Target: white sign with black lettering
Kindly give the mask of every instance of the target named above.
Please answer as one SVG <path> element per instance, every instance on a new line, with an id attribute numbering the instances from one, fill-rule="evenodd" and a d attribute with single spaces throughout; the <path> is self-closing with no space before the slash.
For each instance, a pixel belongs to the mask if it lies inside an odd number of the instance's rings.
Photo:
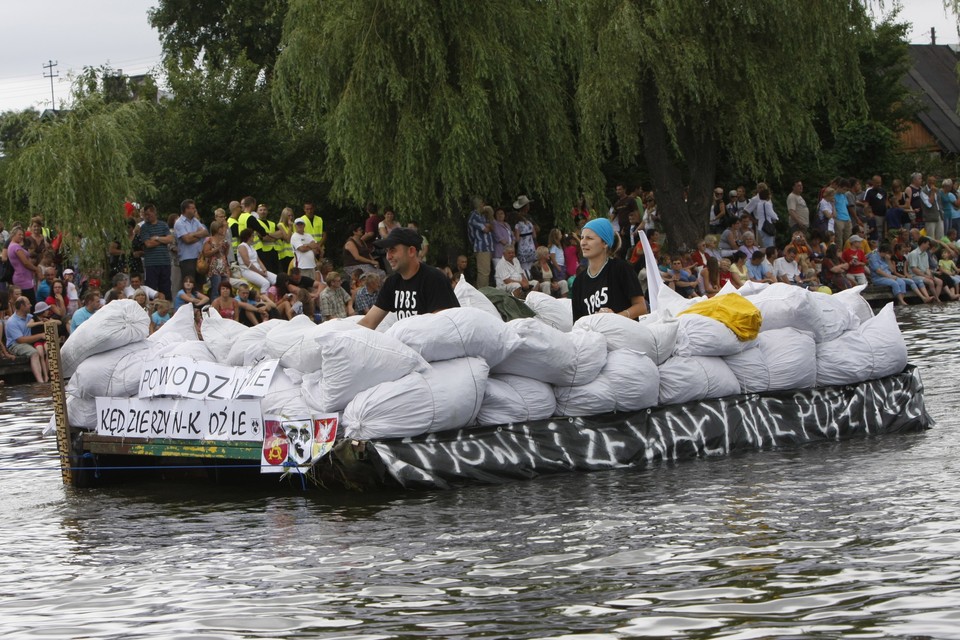
<path id="1" fill-rule="evenodd" d="M 138 398 L 173 397 L 199 399 L 226 400 L 238 398 L 264 397 L 278 365 L 279 360 L 267 360 L 251 367 L 236 367 L 206 362 L 199 362 L 189 357 L 175 356 L 161 359 L 157 362 L 144 367 L 138 393 Z"/>
<path id="2" fill-rule="evenodd" d="M 96 401 L 97 413 L 96 433 L 100 435 L 142 439 L 151 438 L 262 442 L 264 434 L 260 400 L 205 400 L 166 398 L 149 399 L 98 397 Z"/>

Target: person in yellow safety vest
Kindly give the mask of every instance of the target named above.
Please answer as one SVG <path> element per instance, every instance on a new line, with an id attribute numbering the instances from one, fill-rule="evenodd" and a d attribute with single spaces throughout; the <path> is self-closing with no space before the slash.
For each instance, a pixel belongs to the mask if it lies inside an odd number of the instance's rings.
<path id="1" fill-rule="evenodd" d="M 246 196 L 241 201 L 241 212 L 237 218 L 236 233 L 234 237 L 238 239 L 240 235 L 248 226 L 252 226 L 256 232 L 261 228 L 254 212 L 257 204 L 255 199 L 251 196 Z M 252 218 L 254 224 L 250 224 Z"/>
<path id="2" fill-rule="evenodd" d="M 293 210 L 289 207 L 285 207 L 281 213 L 280 220 L 277 226 L 277 233 L 278 237 L 275 242 L 278 250 L 279 265 L 280 269 L 277 273 L 288 273 L 291 262 L 294 257 L 293 249 L 290 243 L 290 237 L 294 231 L 293 216 Z"/>
<path id="3" fill-rule="evenodd" d="M 323 229 L 323 221 L 321 217 L 315 214 L 315 207 L 313 202 L 309 201 L 304 203 L 303 208 L 305 223 L 305 233 L 311 235 L 321 248 L 317 258 L 323 258 L 324 254 L 323 248 L 325 241 L 325 235 Z"/>
<path id="4" fill-rule="evenodd" d="M 239 201 L 231 201 L 228 206 L 229 210 L 229 219 L 227 220 L 228 230 L 227 234 L 231 247 L 231 258 L 230 262 L 232 263 L 239 243 L 239 217 L 243 211 Z"/>
<path id="5" fill-rule="evenodd" d="M 257 240 L 254 244 L 254 248 L 258 253 L 262 262 L 270 272 L 278 273 L 279 265 L 279 258 L 278 249 L 276 242 L 278 236 L 276 223 L 269 219 L 269 209 L 266 204 L 261 203 L 257 209 L 257 218 L 259 222 L 260 229 Z M 248 226 L 253 226 L 248 223 Z"/>

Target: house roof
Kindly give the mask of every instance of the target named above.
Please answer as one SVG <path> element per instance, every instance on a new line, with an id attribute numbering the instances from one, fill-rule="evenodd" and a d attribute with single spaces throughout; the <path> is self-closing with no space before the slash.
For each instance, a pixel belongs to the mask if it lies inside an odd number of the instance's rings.
<path id="1" fill-rule="evenodd" d="M 960 100 L 960 84 L 957 77 L 958 55 L 949 45 L 910 45 L 909 51 L 913 64 L 903 81 L 906 87 L 912 92 L 918 93 L 923 107 L 916 118 L 926 127 L 939 143 L 943 151 L 955 154 L 960 153 L 960 116 L 957 112 L 958 104 Z"/>

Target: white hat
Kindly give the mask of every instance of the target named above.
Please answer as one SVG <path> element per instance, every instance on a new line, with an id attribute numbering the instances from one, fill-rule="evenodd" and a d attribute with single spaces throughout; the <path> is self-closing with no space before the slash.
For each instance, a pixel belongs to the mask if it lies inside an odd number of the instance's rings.
<path id="1" fill-rule="evenodd" d="M 69 268 L 63 271 L 63 276 L 65 276 L 75 274 L 74 270 L 73 270 Z"/>
<path id="2" fill-rule="evenodd" d="M 516 210 L 519 210 L 533 202 L 533 200 L 528 199 L 526 195 L 520 195 L 517 199 L 513 204 L 513 208 Z"/>
<path id="3" fill-rule="evenodd" d="M 43 301 L 38 301 L 35 306 L 34 313 L 37 314 L 43 313 L 51 308 L 47 302 Z"/>
<path id="4" fill-rule="evenodd" d="M 306 224 L 306 219 L 302 217 L 298 217 L 294 222 L 295 226 L 297 224 Z"/>
<path id="5" fill-rule="evenodd" d="M 856 242 L 862 242 L 863 240 L 860 236 L 856 235 L 853 235 L 849 237 L 849 242 L 853 243 Z"/>

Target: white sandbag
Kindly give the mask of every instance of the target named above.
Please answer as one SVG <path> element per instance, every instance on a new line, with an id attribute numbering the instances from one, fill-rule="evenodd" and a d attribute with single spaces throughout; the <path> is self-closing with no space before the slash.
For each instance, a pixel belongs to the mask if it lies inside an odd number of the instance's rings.
<path id="1" fill-rule="evenodd" d="M 760 310 L 762 318 L 761 332 L 784 328 L 795 328 L 812 333 L 818 343 L 822 341 L 822 333 L 823 329 L 820 325 L 820 311 L 810 300 L 811 293 L 802 287 L 781 283 L 777 283 L 767 287 L 755 295 L 750 297 L 750 301 Z"/>
<path id="2" fill-rule="evenodd" d="M 61 358 L 62 376 L 67 377 L 72 376 L 81 362 L 92 355 L 112 350 L 136 342 L 145 340 L 149 334 L 150 319 L 145 310 L 133 300 L 122 299 L 114 301 L 102 307 L 76 329 L 65 342 L 61 350 Z"/>
<path id="3" fill-rule="evenodd" d="M 562 387 L 558 386 L 554 388 L 557 403 L 556 414 L 564 416 L 588 416 L 615 411 L 624 412 L 632 412 L 656 406 L 658 402 L 660 384 L 658 367 L 650 358 L 638 351 L 627 349 L 621 349 L 609 353 L 606 364 L 596 380 L 586 385 L 575 387 Z"/>
<path id="4" fill-rule="evenodd" d="M 358 394 L 376 385 L 396 381 L 413 372 L 426 372 L 430 366 L 418 353 L 392 336 L 362 328 L 358 331 L 341 331 L 324 333 L 313 338 L 323 363 L 322 367 L 316 371 L 304 373 L 302 383 L 302 395 L 309 406 L 322 413 L 340 411 Z"/>
<path id="5" fill-rule="evenodd" d="M 180 307 L 172 317 L 146 339 L 152 343 L 157 344 L 175 344 L 201 340 L 197 333 L 193 305 L 188 304 Z"/>
<path id="6" fill-rule="evenodd" d="M 216 359 L 205 342 L 197 340 L 198 341 L 189 341 L 155 347 L 155 357 L 160 358 L 177 356 L 190 358 L 199 362 L 205 362 L 216 363 Z"/>
<path id="7" fill-rule="evenodd" d="M 454 292 L 461 307 L 475 308 L 483 311 L 493 316 L 502 321 L 502 317 L 493 303 L 484 295 L 478 290 L 468 283 L 466 279 L 461 276 L 454 288 Z"/>
<path id="8" fill-rule="evenodd" d="M 765 282 L 756 282 L 748 280 L 747 282 L 743 283 L 739 289 L 734 288 L 734 292 L 746 297 L 755 295 L 763 291 L 771 285 Z M 732 286 L 732 283 L 728 282 L 724 287 L 724 289 L 728 285 Z"/>
<path id="9" fill-rule="evenodd" d="M 746 295 L 741 293 L 733 283 L 732 281 L 728 280 L 720 289 L 715 295 L 715 297 L 730 294 L 737 294 Z"/>
<path id="10" fill-rule="evenodd" d="M 234 320 L 223 318 L 216 309 L 210 308 L 203 313 L 200 332 L 203 340 L 215 358 L 217 362 L 226 363 L 232 346 L 247 329 L 244 325 Z"/>
<path id="11" fill-rule="evenodd" d="M 835 339 L 845 332 L 854 329 L 859 326 L 860 320 L 846 303 L 834 295 L 817 292 L 809 292 L 808 298 L 819 313 L 820 341 L 827 341 Z"/>
<path id="12" fill-rule="evenodd" d="M 478 425 L 483 426 L 517 423 L 522 424 L 537 420 L 547 419 L 555 415 L 556 401 L 553 387 L 549 384 L 535 379 L 511 375 L 492 375 L 488 378 L 482 404 L 476 420 Z"/>
<path id="13" fill-rule="evenodd" d="M 769 391 L 777 391 L 812 388 L 817 384 L 817 372 L 816 344 L 812 334 L 790 328 L 785 328 L 762 332 L 756 341 L 756 348 L 723 358 L 739 382 L 742 393 L 763 393 Z"/>
<path id="14" fill-rule="evenodd" d="M 701 356 L 720 357 L 732 355 L 756 347 L 756 340 L 741 341 L 733 331 L 723 323 L 713 318 L 694 313 L 689 313 L 677 317 L 678 325 L 674 354 L 680 356 Z"/>
<path id="15" fill-rule="evenodd" d="M 889 303 L 873 318 L 866 321 L 856 329 L 845 333 L 837 339 L 819 344 L 817 348 L 817 386 L 847 385 L 880 378 L 901 372 L 907 365 L 907 349 L 893 310 L 893 303 Z"/>
<path id="16" fill-rule="evenodd" d="M 86 399 L 67 394 L 66 397 L 66 411 L 68 422 L 72 427 L 93 430 L 96 428 L 97 419 L 96 402 L 94 399 Z"/>
<path id="17" fill-rule="evenodd" d="M 694 304 L 707 299 L 705 296 L 690 298 L 686 298 L 668 286 L 662 286 L 659 290 L 657 296 L 657 308 L 659 312 L 665 316 L 669 316 L 674 317 Z"/>
<path id="18" fill-rule="evenodd" d="M 595 331 L 603 334 L 606 338 L 608 351 L 620 349 L 631 349 L 643 352 L 657 364 L 661 364 L 673 354 L 676 343 L 678 324 L 676 319 L 658 320 L 656 316 L 642 316 L 638 322 L 617 314 L 604 313 L 581 317 L 574 325 L 574 331 Z"/>
<path id="19" fill-rule="evenodd" d="M 396 312 L 388 312 L 381 322 L 378 324 L 377 329 L 378 332 L 384 333 L 390 329 L 399 319 Z"/>
<path id="20" fill-rule="evenodd" d="M 861 324 L 858 330 L 866 340 L 874 357 L 873 366 L 870 379 L 877 379 L 902 372 L 907 365 L 908 361 L 907 347 L 895 315 L 893 302 L 886 305 L 872 318 Z"/>
<path id="21" fill-rule="evenodd" d="M 236 337 L 224 363 L 233 366 L 249 366 L 266 359 L 266 336 L 273 329 L 288 321 L 281 319 L 271 319 L 252 327 L 248 327 Z"/>
<path id="22" fill-rule="evenodd" d="M 467 357 L 483 357 L 491 367 L 498 364 L 519 346 L 520 340 L 515 331 L 502 321 L 495 321 L 487 313 L 475 308 L 462 307 L 446 309 L 436 313 L 411 316 L 400 320 L 385 333 L 405 344 L 431 362 Z"/>
<path id="23" fill-rule="evenodd" d="M 274 374 L 267 392 L 260 400 L 262 415 L 267 416 L 277 416 L 283 418 L 293 418 L 309 416 L 313 413 L 301 395 L 301 387 L 282 370 L 278 369 Z"/>
<path id="24" fill-rule="evenodd" d="M 510 321 L 507 325 L 515 330 L 521 341 L 515 350 L 500 363 L 492 368 L 493 373 L 518 375 L 542 380 L 551 384 L 563 386 L 575 386 L 593 382 L 607 360 L 606 338 L 600 332 L 584 331 L 564 333 L 534 318 L 524 318 Z"/>
<path id="25" fill-rule="evenodd" d="M 862 323 L 872 319 L 875 315 L 869 303 L 861 294 L 867 285 L 858 285 L 833 294 L 833 297 L 844 303 L 847 307 Z"/>
<path id="26" fill-rule="evenodd" d="M 572 300 L 568 298 L 557 298 L 539 291 L 530 291 L 524 300 L 525 304 L 536 313 L 536 318 L 554 328 L 564 332 L 571 332 L 573 324 Z"/>
<path id="27" fill-rule="evenodd" d="M 67 384 L 67 392 L 83 399 L 93 399 L 106 396 L 129 397 L 136 395 L 143 364 L 157 348 L 146 341 L 139 341 L 115 349 L 90 356 L 81 362 Z"/>
<path id="28" fill-rule="evenodd" d="M 689 357 L 675 356 L 659 366 L 660 380 L 659 405 L 665 405 L 682 403 L 739 394 L 741 389 L 738 380 L 722 358 L 693 356 Z"/>
<path id="29" fill-rule="evenodd" d="M 412 373 L 394 382 L 380 384 L 358 394 L 345 408 L 342 418 L 346 437 L 360 439 L 410 437 L 424 433 L 462 428 L 473 424 L 482 404 L 489 370 L 485 361 L 478 357 L 437 362 L 424 372 Z"/>
<path id="30" fill-rule="evenodd" d="M 296 369 L 305 373 L 318 371 L 322 365 L 321 347 L 316 338 L 330 334 L 346 332 L 368 332 L 366 328 L 359 326 L 356 322 L 345 319 L 333 320 L 317 325 L 309 317 L 301 315 L 279 325 L 267 334 L 265 345 L 265 353 L 268 358 L 279 359 L 282 367 Z"/>

